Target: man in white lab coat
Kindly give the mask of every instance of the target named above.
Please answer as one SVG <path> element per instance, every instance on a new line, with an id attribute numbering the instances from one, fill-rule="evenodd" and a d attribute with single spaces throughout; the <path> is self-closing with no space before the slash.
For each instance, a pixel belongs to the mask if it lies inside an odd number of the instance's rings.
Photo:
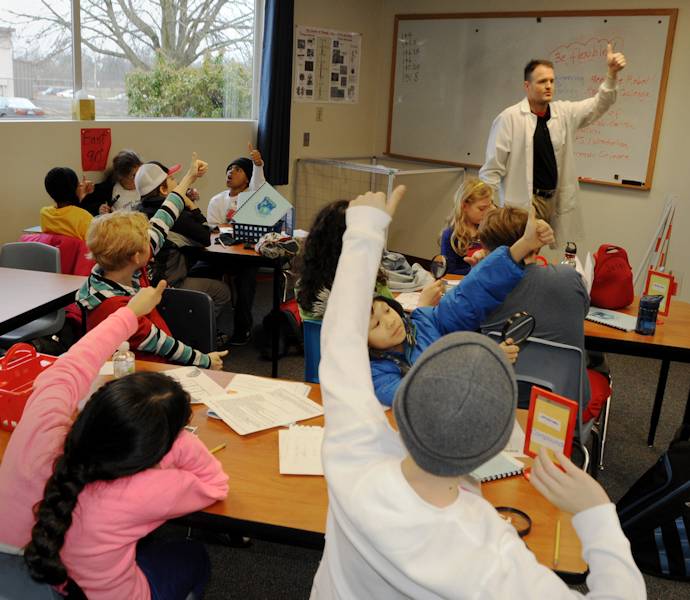
<path id="1" fill-rule="evenodd" d="M 574 158 L 575 131 L 592 123 L 607 111 L 616 99 L 616 76 L 626 63 L 624 55 L 613 51 L 612 45 L 608 44 L 606 51 L 608 73 L 595 96 L 581 101 L 552 101 L 555 81 L 553 64 L 546 60 L 531 60 L 524 71 L 526 97 L 520 102 L 507 108 L 497 116 L 493 123 L 487 145 L 485 162 L 478 173 L 481 179 L 499 190 L 501 204 L 529 208 L 530 203 L 534 204 L 538 217 L 548 221 L 554 229 L 557 241 L 562 242 L 566 239 L 578 239 L 581 235 L 581 221 L 576 204 L 578 184 Z"/>

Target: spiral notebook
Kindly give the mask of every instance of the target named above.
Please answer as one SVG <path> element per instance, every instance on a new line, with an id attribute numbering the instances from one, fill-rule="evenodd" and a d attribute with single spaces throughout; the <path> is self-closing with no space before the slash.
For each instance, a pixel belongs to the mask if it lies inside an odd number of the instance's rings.
<path id="1" fill-rule="evenodd" d="M 636 317 L 612 310 L 595 307 L 591 307 L 585 318 L 587 320 L 628 332 L 634 331 L 636 326 Z"/>
<path id="2" fill-rule="evenodd" d="M 482 482 L 497 480 L 512 476 L 521 474 L 524 469 L 523 463 L 504 452 L 503 451 L 470 473 L 472 477 Z"/>

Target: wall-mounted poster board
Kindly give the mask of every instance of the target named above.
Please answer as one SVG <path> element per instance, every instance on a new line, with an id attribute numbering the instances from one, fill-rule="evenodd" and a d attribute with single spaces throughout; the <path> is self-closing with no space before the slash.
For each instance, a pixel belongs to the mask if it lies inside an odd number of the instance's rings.
<path id="1" fill-rule="evenodd" d="M 575 151 L 579 178 L 583 181 L 643 189 L 651 186 L 677 14 L 677 9 L 644 10 L 396 15 L 390 93 L 387 153 L 395 157 L 419 159 L 477 167 L 483 163 L 491 122 L 504 109 L 524 98 L 523 68 L 531 58 L 544 58 L 554 62 L 556 78 L 555 100 L 580 100 L 595 94 L 606 73 L 606 48 L 609 41 L 614 44 L 614 50 L 626 54 L 627 66 L 619 75 L 618 100 L 596 123 L 577 131 Z"/>

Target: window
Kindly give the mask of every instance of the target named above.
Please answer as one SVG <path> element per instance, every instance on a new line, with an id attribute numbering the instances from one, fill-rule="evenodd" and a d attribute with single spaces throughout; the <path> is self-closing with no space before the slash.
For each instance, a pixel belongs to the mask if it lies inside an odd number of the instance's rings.
<path id="1" fill-rule="evenodd" d="M 85 97 L 95 98 L 97 118 L 253 118 L 255 114 L 255 50 L 260 40 L 256 26 L 260 21 L 261 0 L 0 0 L 0 96 L 26 98 L 40 109 L 34 118 L 70 118 L 75 87 Z M 72 14 L 78 15 L 79 25 L 73 41 L 72 35 Z M 80 46 L 81 50 L 73 66 L 72 48 Z"/>

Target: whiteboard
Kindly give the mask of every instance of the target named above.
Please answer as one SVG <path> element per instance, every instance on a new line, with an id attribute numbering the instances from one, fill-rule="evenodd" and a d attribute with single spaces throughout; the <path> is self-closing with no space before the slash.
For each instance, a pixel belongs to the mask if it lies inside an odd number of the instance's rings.
<path id="1" fill-rule="evenodd" d="M 612 108 L 595 123 L 577 131 L 575 147 L 578 175 L 581 180 L 649 189 L 651 183 L 677 11 L 677 9 L 650 11 L 617 11 L 593 13 L 535 13 L 439 15 L 397 15 L 393 51 L 387 152 L 395 156 L 474 166 L 483 164 L 491 124 L 500 111 L 524 98 L 523 68 L 531 58 L 546 58 L 554 63 L 556 77 L 555 100 L 580 100 L 594 95 L 606 75 L 606 45 L 611 40 L 615 50 L 625 53 L 628 66 L 619 73 L 618 98 Z"/>

